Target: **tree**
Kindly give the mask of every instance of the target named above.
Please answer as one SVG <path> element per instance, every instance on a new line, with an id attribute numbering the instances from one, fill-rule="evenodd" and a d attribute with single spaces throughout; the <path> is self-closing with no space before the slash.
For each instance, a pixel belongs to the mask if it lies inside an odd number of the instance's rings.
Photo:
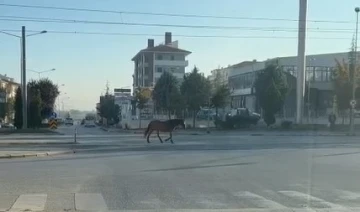
<path id="1" fill-rule="evenodd" d="M 43 119 L 47 118 L 53 113 L 55 101 L 57 97 L 60 93 L 57 85 L 55 84 L 50 80 L 46 78 L 42 78 L 44 79 L 37 80 L 33 80 L 28 83 L 28 90 L 35 89 L 39 90 L 42 104 L 41 107 L 41 116 Z"/>
<path id="2" fill-rule="evenodd" d="M 149 100 L 151 95 L 151 91 L 147 88 L 138 88 L 135 92 L 135 98 L 136 106 L 139 110 L 139 128 L 141 128 L 141 113 L 144 108 L 146 108 L 146 105 Z"/>
<path id="3" fill-rule="evenodd" d="M 346 110 L 350 109 L 350 101 L 352 98 L 352 80 L 355 76 L 355 79 L 359 79 L 360 73 L 360 66 L 355 67 L 355 43 L 353 39 L 351 50 L 348 55 L 348 63 L 344 60 L 340 61 L 335 59 L 336 64 L 335 69 L 333 73 L 333 79 L 334 90 L 337 100 L 337 106 L 342 116 L 342 123 L 344 124 Z M 359 91 L 358 90 L 359 86 L 359 81 L 355 81 L 355 91 Z M 356 98 L 360 98 L 360 93 L 356 92 Z"/>
<path id="4" fill-rule="evenodd" d="M 336 66 L 334 72 L 334 79 L 333 84 L 334 82 L 334 91 L 338 101 L 337 102 L 337 106 L 342 116 L 343 122 L 344 125 L 345 114 L 345 111 L 350 108 L 350 104 L 349 103 L 352 98 L 352 89 L 350 75 L 349 68 L 349 64 L 344 60 L 340 62 L 340 61 L 336 60 Z"/>
<path id="5" fill-rule="evenodd" d="M 41 115 L 41 107 L 42 105 L 40 91 L 37 89 L 34 88 L 29 90 L 28 101 L 28 125 L 31 128 L 39 128 L 41 125 L 42 118 Z"/>
<path id="6" fill-rule="evenodd" d="M 264 120 L 268 126 L 274 124 L 276 120 L 274 115 L 281 110 L 285 101 L 286 96 L 288 89 L 287 81 L 284 73 L 279 66 L 273 64 L 268 66 L 262 70 L 258 73 L 257 78 L 255 82 L 256 98 L 260 106 L 264 112 Z"/>
<path id="7" fill-rule="evenodd" d="M 20 87 L 18 87 L 16 91 L 14 106 L 15 115 L 14 120 L 14 125 L 17 129 L 21 129 L 23 125 L 23 120 L 22 103 L 22 92 Z"/>
<path id="8" fill-rule="evenodd" d="M 179 91 L 179 87 L 177 78 L 170 73 L 168 72 L 164 72 L 159 79 L 156 84 L 153 91 L 152 96 L 153 100 L 155 101 L 156 107 L 159 110 L 165 110 L 168 112 L 169 120 L 171 117 L 171 112 L 172 112 L 180 108 L 181 104 L 181 95 Z"/>
<path id="9" fill-rule="evenodd" d="M 110 124 L 109 123 L 113 124 L 117 124 L 118 123 L 120 119 L 119 120 L 120 107 L 116 104 L 115 103 L 115 99 L 114 95 L 110 94 L 108 85 L 106 85 L 106 91 L 105 95 L 101 96 L 100 99 L 100 106 L 98 109 L 99 115 L 107 120 L 106 125 Z"/>
<path id="10" fill-rule="evenodd" d="M 196 67 L 195 67 L 192 72 L 188 73 L 184 76 L 184 78 L 183 82 L 181 86 L 181 94 L 184 96 L 187 108 L 191 111 L 192 111 L 193 119 L 193 127 L 195 127 L 196 114 L 200 110 L 201 106 L 208 105 L 210 100 L 211 90 L 211 85 L 208 79 L 206 79 L 202 73 L 201 75 Z"/>
<path id="11" fill-rule="evenodd" d="M 215 109 L 216 113 L 216 117 L 218 114 L 218 109 L 221 108 L 225 107 L 228 103 L 230 98 L 230 90 L 227 85 L 224 84 L 216 87 L 214 92 L 211 97 L 211 104 Z"/>

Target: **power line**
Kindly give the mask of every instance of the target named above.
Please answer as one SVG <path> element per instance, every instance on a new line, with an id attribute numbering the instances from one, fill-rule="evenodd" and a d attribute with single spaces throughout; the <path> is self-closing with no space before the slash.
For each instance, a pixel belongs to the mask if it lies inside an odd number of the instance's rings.
<path id="1" fill-rule="evenodd" d="M 206 25 L 195 25 L 173 24 L 150 23 L 128 22 L 120 22 L 100 21 L 96 21 L 68 19 L 64 19 L 43 17 L 37 17 L 15 16 L 0 16 L 0 21 L 27 22 L 53 23 L 74 24 L 89 24 L 112 25 L 138 26 L 157 27 L 165 27 L 184 28 L 207 29 L 211 29 L 234 30 L 245 30 L 268 31 L 285 31 L 297 32 L 297 28 L 268 27 L 255 27 L 233 26 Z M 324 28 L 322 32 L 339 31 L 346 31 L 353 32 L 355 29 L 337 28 Z M 321 28 L 306 28 L 309 30 L 315 30 L 319 31 Z"/>
<path id="2" fill-rule="evenodd" d="M 161 16 L 175 17 L 192 18 L 201 18 L 224 19 L 246 20 L 269 21 L 288 21 L 295 22 L 299 21 L 298 19 L 276 18 L 272 18 L 250 17 L 227 16 L 205 15 L 184 14 L 176 13 L 162 13 L 146 12 L 124 11 L 108 10 L 92 9 L 80 8 L 62 7 L 42 6 L 34 5 L 14 4 L 10 4 L 0 3 L 0 6 L 13 7 L 29 8 L 38 9 L 57 10 L 70 11 L 95 12 L 100 13 L 125 14 L 138 15 Z M 307 22 L 322 23 L 335 23 L 346 24 L 353 23 L 353 21 L 326 20 L 307 20 Z"/>
<path id="3" fill-rule="evenodd" d="M 190 38 L 219 38 L 240 39 L 297 39 L 297 37 L 295 36 L 249 36 L 227 35 L 201 35 L 181 34 L 175 34 L 173 35 L 177 37 Z M 137 33 L 121 33 L 113 32 L 115 33 L 107 32 L 101 32 L 79 31 L 63 31 L 51 30 L 47 30 L 47 33 L 58 34 L 67 34 L 88 35 L 94 35 L 115 36 L 141 36 L 152 37 L 150 36 L 157 37 L 162 37 L 165 35 L 161 34 Z M 335 40 L 347 40 L 350 38 L 338 37 L 308 37 L 308 39 Z M 0 29 L 0 31 L 11 32 L 20 32 L 20 30 L 2 29 Z M 41 31 L 33 30 L 26 30 L 29 32 L 35 32 L 33 33 L 40 32 Z"/>

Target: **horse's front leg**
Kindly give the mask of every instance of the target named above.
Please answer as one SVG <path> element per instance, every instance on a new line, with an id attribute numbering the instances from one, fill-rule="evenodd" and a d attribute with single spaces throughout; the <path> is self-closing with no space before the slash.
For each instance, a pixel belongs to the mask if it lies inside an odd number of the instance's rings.
<path id="1" fill-rule="evenodd" d="M 161 143 L 163 143 L 163 142 L 159 134 L 159 129 L 157 132 L 157 135 Z"/>
<path id="2" fill-rule="evenodd" d="M 172 132 L 171 131 L 169 132 L 170 134 L 169 138 L 165 139 L 165 142 L 167 142 L 167 141 L 172 139 Z"/>
<path id="3" fill-rule="evenodd" d="M 153 131 L 154 130 L 150 130 L 150 131 L 147 136 L 147 143 L 150 143 L 149 138 Z"/>

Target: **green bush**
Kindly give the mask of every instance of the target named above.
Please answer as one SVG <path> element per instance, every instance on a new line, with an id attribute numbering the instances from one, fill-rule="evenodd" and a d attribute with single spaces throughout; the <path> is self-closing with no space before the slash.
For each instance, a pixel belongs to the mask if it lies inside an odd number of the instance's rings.
<path id="1" fill-rule="evenodd" d="M 281 122 L 281 127 L 284 129 L 291 129 L 292 127 L 293 122 L 288 120 L 285 120 Z"/>

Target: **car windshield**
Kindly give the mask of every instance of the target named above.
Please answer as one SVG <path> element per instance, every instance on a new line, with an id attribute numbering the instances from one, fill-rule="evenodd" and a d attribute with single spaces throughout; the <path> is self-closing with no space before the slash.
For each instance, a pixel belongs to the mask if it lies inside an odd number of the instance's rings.
<path id="1" fill-rule="evenodd" d="M 360 0 L 176 0 L 0 0 L 0 212 L 133 212 L 138 211 L 223 212 L 335 212 L 360 211 L 360 79 L 359 24 Z"/>

